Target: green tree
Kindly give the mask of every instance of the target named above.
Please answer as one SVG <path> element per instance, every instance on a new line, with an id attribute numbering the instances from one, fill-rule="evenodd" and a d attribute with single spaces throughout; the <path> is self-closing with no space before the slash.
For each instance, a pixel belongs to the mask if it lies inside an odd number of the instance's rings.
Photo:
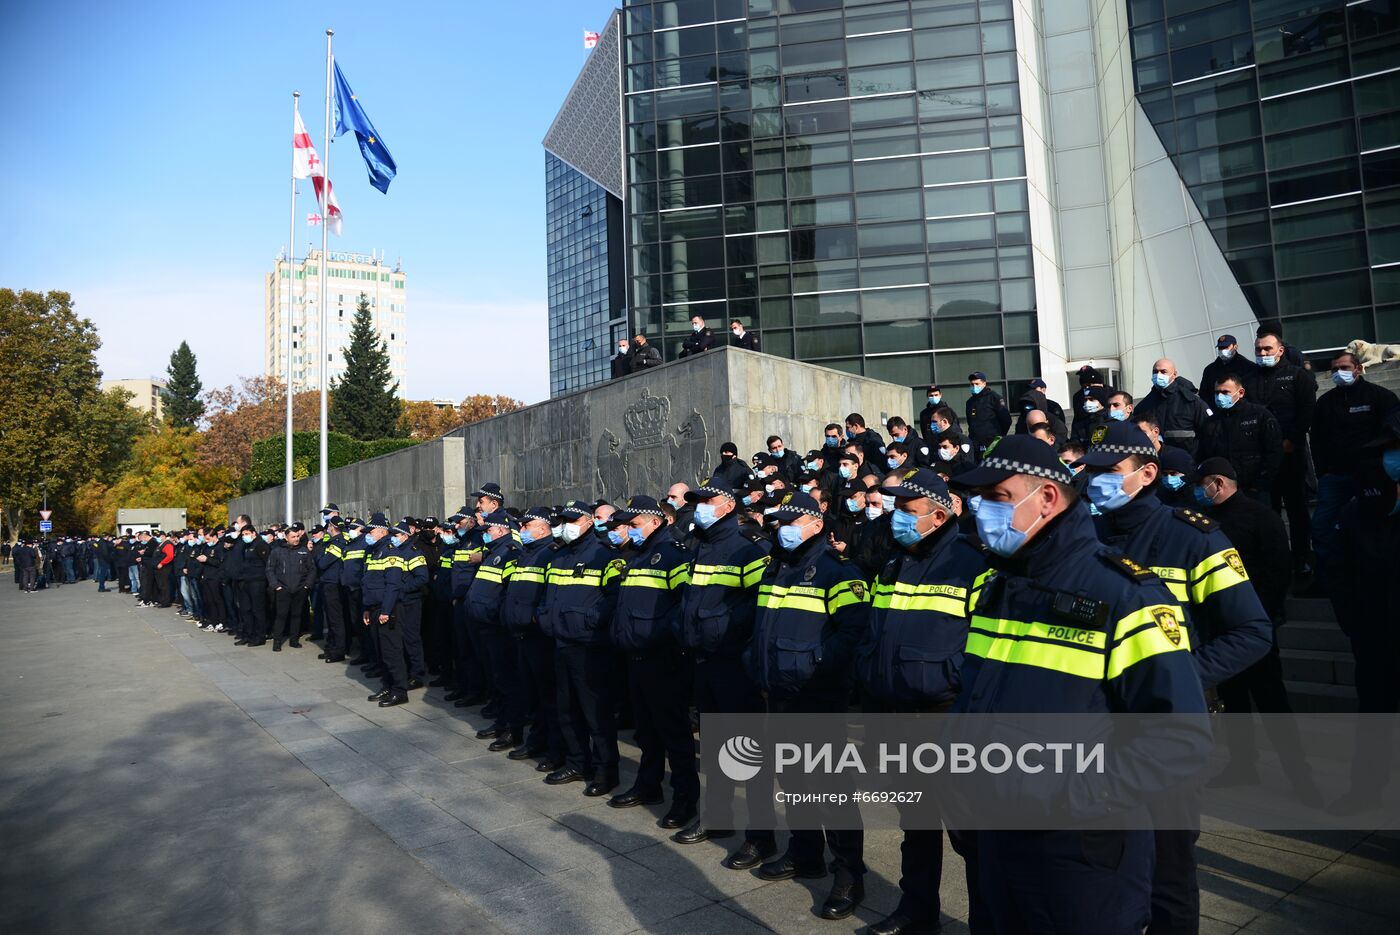
<path id="1" fill-rule="evenodd" d="M 197 359 L 186 342 L 182 341 L 177 349 L 172 352 L 167 370 L 168 379 L 166 388 L 161 392 L 165 422 L 173 428 L 195 428 L 205 409 L 204 404 L 199 397 L 203 388 L 197 374 Z"/>
<path id="2" fill-rule="evenodd" d="M 330 387 L 333 397 L 329 414 L 330 428 L 362 440 L 397 437 L 401 407 L 397 395 L 398 383 L 391 380 L 390 361 L 386 343 L 375 330 L 367 296 L 361 292 L 353 320 L 349 345 L 344 350 L 345 368 L 342 378 Z"/>
<path id="3" fill-rule="evenodd" d="M 95 356 L 101 341 L 92 322 L 75 314 L 71 295 L 62 291 L 41 292 L 0 289 L 0 372 L 5 374 L 5 404 L 0 406 L 0 444 L 4 465 L 0 472 L 0 510 L 4 511 L 7 533 L 12 540 L 27 523 L 26 513 L 38 508 L 46 490 L 51 505 L 71 495 L 76 486 L 94 474 L 94 454 L 101 449 L 102 429 L 92 417 L 92 407 L 101 398 L 100 375 Z"/>

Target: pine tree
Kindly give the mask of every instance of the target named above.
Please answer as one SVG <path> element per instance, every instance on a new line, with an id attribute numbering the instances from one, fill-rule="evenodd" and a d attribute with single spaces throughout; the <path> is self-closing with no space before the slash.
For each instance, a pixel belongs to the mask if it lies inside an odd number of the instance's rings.
<path id="1" fill-rule="evenodd" d="M 205 409 L 203 402 L 198 398 L 203 388 L 197 374 L 197 359 L 186 342 L 182 341 L 178 348 L 172 352 L 167 370 L 167 387 L 161 392 L 165 423 L 175 428 L 195 428 Z"/>
<path id="2" fill-rule="evenodd" d="M 386 343 L 375 330 L 367 296 L 361 292 L 353 319 L 349 345 L 344 350 L 345 368 L 341 379 L 332 385 L 332 405 L 329 415 L 331 429 L 362 440 L 397 437 L 401 407 L 397 395 L 398 383 L 391 380 L 390 361 Z"/>

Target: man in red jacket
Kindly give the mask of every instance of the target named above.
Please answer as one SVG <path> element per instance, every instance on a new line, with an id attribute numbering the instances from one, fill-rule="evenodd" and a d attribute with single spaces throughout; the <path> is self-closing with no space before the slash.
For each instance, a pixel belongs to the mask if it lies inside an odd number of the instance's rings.
<path id="1" fill-rule="evenodd" d="M 171 607 L 171 592 L 170 583 L 171 571 L 170 567 L 175 557 L 175 548 L 169 533 L 162 531 L 158 531 L 158 545 L 155 553 L 156 561 L 154 572 L 155 599 L 159 607 L 166 608 Z"/>

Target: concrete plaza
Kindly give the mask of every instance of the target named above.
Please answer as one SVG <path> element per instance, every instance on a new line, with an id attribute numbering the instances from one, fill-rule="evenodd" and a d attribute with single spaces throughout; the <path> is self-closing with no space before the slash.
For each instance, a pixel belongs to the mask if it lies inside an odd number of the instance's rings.
<path id="1" fill-rule="evenodd" d="M 98 593 L 90 582 L 29 595 L 18 593 L 7 577 L 0 591 L 0 840 L 0 929 L 14 933 L 507 931 L 724 933 L 857 931 L 895 907 L 900 843 L 895 833 L 867 834 L 867 900 L 855 918 L 828 924 L 814 915 L 830 880 L 772 883 L 718 866 L 733 840 L 679 847 L 655 823 L 665 806 L 618 811 L 580 794 L 581 786 L 546 787 L 529 762 L 511 762 L 473 737 L 483 718 L 440 701 L 441 691 L 415 692 L 409 705 L 383 710 L 365 700 L 370 684 L 316 658 L 316 643 L 279 653 L 235 647 L 229 637 L 199 631 L 170 611 L 137 608 L 128 596 Z M 1400 929 L 1400 833 L 1243 833 L 1201 837 L 1202 933 L 1391 933 Z M 942 889 L 946 933 L 966 932 L 962 861 L 948 850 Z M 631 781 L 637 750 L 624 744 L 623 788 Z"/>

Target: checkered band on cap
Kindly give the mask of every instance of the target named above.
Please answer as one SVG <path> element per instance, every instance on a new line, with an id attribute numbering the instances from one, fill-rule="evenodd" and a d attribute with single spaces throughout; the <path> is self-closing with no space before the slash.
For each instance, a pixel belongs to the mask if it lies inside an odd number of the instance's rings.
<path id="1" fill-rule="evenodd" d="M 814 510 L 804 507 L 800 507 L 789 504 L 780 504 L 771 511 L 774 512 L 780 512 L 785 514 L 804 515 L 810 516 L 820 519 L 824 519 L 823 514 L 818 510 Z"/>
<path id="2" fill-rule="evenodd" d="M 914 492 L 918 496 L 927 498 L 950 511 L 954 511 L 954 506 L 950 498 L 945 495 L 937 493 L 911 481 L 905 481 L 891 486 Z"/>
<path id="3" fill-rule="evenodd" d="M 1073 474 L 1066 468 L 1062 466 L 1058 469 L 1032 464 L 1016 460 L 1000 457 L 994 454 L 984 458 L 979 467 L 1005 471 L 1039 477 L 1066 483 L 1072 482 Z"/>
<path id="4" fill-rule="evenodd" d="M 703 485 L 695 489 L 694 494 L 704 494 L 706 499 L 718 496 L 728 497 L 734 500 L 734 493 L 731 491 L 708 485 Z"/>
<path id="5" fill-rule="evenodd" d="M 552 520 L 550 514 L 543 514 L 531 511 L 527 511 L 522 514 L 521 521 L 526 522 L 533 520 L 542 520 L 548 523 Z"/>
<path id="6" fill-rule="evenodd" d="M 1090 448 L 1090 453 L 1108 453 L 1112 454 L 1157 456 L 1157 451 L 1150 445 L 1096 444 Z"/>
<path id="7" fill-rule="evenodd" d="M 659 509 L 653 510 L 654 509 L 625 507 L 617 512 L 625 514 L 629 517 L 633 517 L 643 515 L 658 517 L 664 520 L 666 517 L 665 513 Z"/>

